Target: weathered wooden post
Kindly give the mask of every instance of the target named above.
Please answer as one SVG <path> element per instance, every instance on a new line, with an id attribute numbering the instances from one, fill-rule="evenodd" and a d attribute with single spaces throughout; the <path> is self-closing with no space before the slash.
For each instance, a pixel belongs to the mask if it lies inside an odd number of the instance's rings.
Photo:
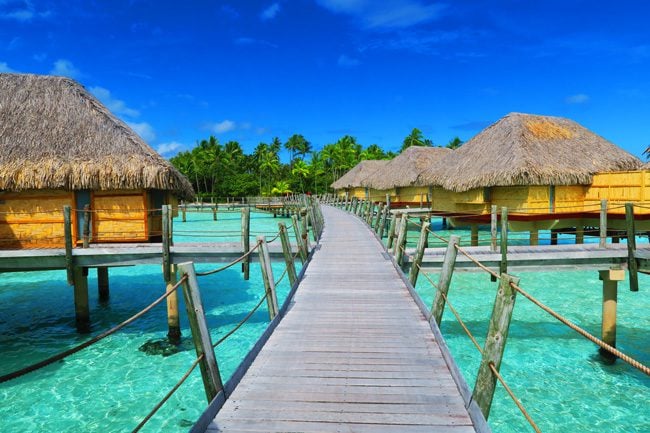
<path id="1" fill-rule="evenodd" d="M 186 218 L 187 204 L 182 204 L 181 207 L 182 218 L 182 222 L 186 222 Z"/>
<path id="2" fill-rule="evenodd" d="M 171 264 L 170 259 L 170 239 L 171 239 L 169 231 L 169 217 L 168 219 L 169 207 L 166 205 L 162 205 L 162 255 L 163 277 L 165 282 L 169 282 L 171 278 L 171 274 L 170 267 Z"/>
<path id="3" fill-rule="evenodd" d="M 84 205 L 83 218 L 83 248 L 88 248 L 90 239 L 90 224 L 91 220 L 90 209 L 90 205 Z"/>
<path id="4" fill-rule="evenodd" d="M 631 291 L 639 291 L 638 280 L 638 275 L 637 264 L 635 256 L 636 246 L 634 214 L 634 208 L 632 203 L 625 203 L 626 217 L 627 244 L 628 250 L 628 259 L 629 283 Z"/>
<path id="5" fill-rule="evenodd" d="M 214 205 L 212 209 L 213 215 L 213 221 L 217 221 L 218 203 L 214 203 Z"/>
<path id="6" fill-rule="evenodd" d="M 389 211 L 390 211 L 391 207 L 391 196 L 390 194 L 386 194 L 386 206 Z"/>
<path id="7" fill-rule="evenodd" d="M 478 224 L 474 223 L 475 224 L 471 224 L 471 234 L 470 245 L 473 246 L 478 246 L 479 242 L 479 235 Z"/>
<path id="8" fill-rule="evenodd" d="M 109 299 L 110 295 L 109 284 L 109 274 L 108 267 L 101 266 L 96 268 L 97 273 L 98 291 L 98 299 L 100 303 L 106 303 Z"/>
<path id="9" fill-rule="evenodd" d="M 608 200 L 601 200 L 600 215 L 599 238 L 599 248 L 606 248 L 607 236 L 607 216 Z"/>
<path id="10" fill-rule="evenodd" d="M 576 229 L 575 242 L 577 244 L 583 244 L 584 242 L 584 226 L 580 223 L 576 225 Z"/>
<path id="11" fill-rule="evenodd" d="M 602 320 L 601 335 L 601 339 L 612 347 L 616 347 L 616 333 L 617 311 L 617 285 L 619 281 L 623 281 L 625 276 L 625 271 L 622 269 L 599 270 L 599 278 L 603 283 Z M 616 356 L 603 348 L 599 348 L 599 355 L 607 362 L 612 363 L 616 360 Z"/>
<path id="12" fill-rule="evenodd" d="M 551 229 L 551 234 L 550 244 L 553 245 L 557 245 L 558 243 L 558 234 L 557 230 Z"/>
<path id="13" fill-rule="evenodd" d="M 459 243 L 460 239 L 457 235 L 450 235 L 449 242 L 445 254 L 439 278 L 438 285 L 432 305 L 431 312 L 431 318 L 435 320 L 438 325 L 440 325 L 446 301 L 445 298 L 449 290 L 455 266 L 457 251 L 456 247 Z"/>
<path id="14" fill-rule="evenodd" d="M 88 289 L 88 268 L 75 266 L 73 269 L 73 280 L 76 325 L 78 332 L 85 333 L 90 332 L 90 315 Z"/>
<path id="15" fill-rule="evenodd" d="M 370 227 L 372 223 L 371 223 L 374 212 L 374 204 L 371 200 L 367 202 L 367 207 L 366 211 L 365 220 Z"/>
<path id="16" fill-rule="evenodd" d="M 497 226 L 498 222 L 497 209 L 497 205 L 492 205 L 491 208 L 491 251 L 496 252 L 497 250 L 497 232 L 498 234 Z"/>
<path id="17" fill-rule="evenodd" d="M 508 236 L 508 212 L 507 207 L 502 207 L 501 212 L 501 228 L 500 249 L 501 255 L 500 268 L 499 273 L 502 274 L 507 273 L 507 258 Z"/>
<path id="18" fill-rule="evenodd" d="M 180 344 L 181 340 L 181 336 L 180 319 L 178 303 L 178 290 L 174 290 L 166 299 L 167 314 L 168 334 L 167 332 L 168 341 L 172 344 Z M 177 276 L 177 266 L 172 264 L 170 267 L 170 279 L 166 283 L 166 292 L 169 293 L 178 281 Z"/>
<path id="19" fill-rule="evenodd" d="M 429 222 L 423 221 L 422 224 L 420 234 L 413 262 L 411 264 L 409 275 L 409 279 L 413 287 L 416 286 L 422 261 L 426 246 L 426 242 L 428 237 L 428 232 Z"/>
<path id="20" fill-rule="evenodd" d="M 533 227 L 530 231 L 529 242 L 529 243 L 531 246 L 535 246 L 539 244 L 539 238 L 538 229 Z"/>
<path id="21" fill-rule="evenodd" d="M 388 217 L 389 211 L 390 213 L 388 206 L 384 205 L 380 223 L 379 224 L 379 228 L 378 235 L 380 240 L 383 239 L 385 230 L 386 230 L 386 221 Z"/>
<path id="22" fill-rule="evenodd" d="M 518 284 L 520 279 L 502 273 L 489 325 L 488 332 L 482 354 L 482 358 L 473 392 L 473 397 L 487 421 L 489 415 L 497 379 L 489 365 L 494 365 L 495 370 L 499 371 L 508 334 L 516 297 L 516 291 L 512 288 L 511 283 Z"/>
<path id="23" fill-rule="evenodd" d="M 396 263 L 401 267 L 403 263 L 403 257 L 404 257 L 407 240 L 407 232 L 408 216 L 405 214 L 403 214 L 400 222 L 399 233 L 397 241 L 395 244 L 394 252 L 393 253 L 395 257 Z"/>
<path id="24" fill-rule="evenodd" d="M 316 214 L 315 207 L 317 205 L 311 205 L 309 209 L 310 215 L 310 219 L 312 226 L 312 235 L 314 242 L 318 241 L 320 231 L 320 227 L 318 219 Z"/>
<path id="25" fill-rule="evenodd" d="M 205 392 L 208 402 L 211 402 L 223 388 L 222 382 L 215 354 L 212 346 L 212 342 L 205 316 L 194 266 L 192 262 L 186 262 L 178 265 L 179 270 L 182 275 L 187 277 L 182 284 L 185 303 L 197 357 L 203 357 L 199 364 Z"/>
<path id="26" fill-rule="evenodd" d="M 373 228 L 376 234 L 377 233 L 378 233 L 384 208 L 384 204 L 380 202 L 381 203 L 378 203 L 376 219 L 374 223 L 374 227 Z"/>
<path id="27" fill-rule="evenodd" d="M 291 287 L 293 287 L 297 280 L 297 277 L 294 260 L 292 252 L 287 229 L 284 223 L 279 223 L 280 237 L 281 242 L 288 275 Z"/>
<path id="28" fill-rule="evenodd" d="M 269 312 L 270 320 L 273 320 L 279 312 L 277 297 L 275 287 L 275 283 L 267 244 L 265 240 L 264 236 L 258 236 L 257 241 L 259 245 L 258 251 L 259 255 L 260 265 L 266 296 L 267 304 Z"/>
<path id="29" fill-rule="evenodd" d="M 308 255 L 310 250 L 309 235 L 309 227 L 307 219 L 307 213 L 305 209 L 301 210 L 302 224 L 302 232 L 301 234 L 305 250 Z"/>
<path id="30" fill-rule="evenodd" d="M 243 207 L 241 213 L 241 231 L 242 249 L 244 254 L 250 250 L 250 207 Z M 250 260 L 250 255 L 243 259 L 241 266 L 243 274 L 244 280 L 249 280 Z"/>
<path id="31" fill-rule="evenodd" d="M 307 259 L 308 253 L 304 248 L 304 243 L 300 231 L 300 226 L 298 223 L 298 217 L 294 214 L 292 217 L 292 221 L 293 229 L 296 240 L 298 250 L 300 255 L 301 261 L 304 264 Z"/>
<path id="32" fill-rule="evenodd" d="M 67 276 L 67 280 L 69 285 L 73 285 L 74 283 L 72 250 L 73 246 L 72 232 L 72 228 L 71 207 L 67 205 L 63 207 L 64 225 L 64 236 L 65 256 L 65 260 Z"/>
<path id="33" fill-rule="evenodd" d="M 387 245 L 387 249 L 393 248 L 392 247 L 394 242 L 397 223 L 398 214 L 394 213 L 391 218 L 388 234 Z"/>

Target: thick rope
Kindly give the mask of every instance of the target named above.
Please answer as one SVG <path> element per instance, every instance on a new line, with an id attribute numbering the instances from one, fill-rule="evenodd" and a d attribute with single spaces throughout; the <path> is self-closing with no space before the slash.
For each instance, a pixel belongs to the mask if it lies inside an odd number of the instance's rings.
<path id="1" fill-rule="evenodd" d="M 0 383 L 6 382 L 42 368 L 61 360 L 88 347 L 113 334 L 141 317 L 160 303 L 177 290 L 180 285 L 188 278 L 184 275 L 177 283 L 164 294 L 142 310 L 121 323 L 89 340 L 79 345 L 39 362 L 0 377 Z"/>
<path id="2" fill-rule="evenodd" d="M 261 242 L 259 242 L 247 252 L 238 258 L 224 266 L 213 270 L 204 272 L 196 273 L 197 276 L 205 276 L 213 274 L 218 273 L 227 269 L 242 261 L 255 251 L 259 247 Z"/>
<path id="3" fill-rule="evenodd" d="M 467 327 L 455 309 L 449 301 L 446 294 L 442 292 L 440 292 L 442 296 L 445 300 L 450 310 L 454 315 L 461 326 L 471 340 L 474 345 L 481 354 L 483 354 L 483 350 L 471 332 Z"/>
<path id="4" fill-rule="evenodd" d="M 487 267 L 481 263 L 475 258 L 468 253 L 468 252 L 458 245 L 454 243 L 454 246 L 458 252 L 459 252 L 465 256 L 471 261 L 475 264 L 481 269 L 492 275 L 494 277 L 498 279 L 501 277 L 494 271 Z"/>
<path id="5" fill-rule="evenodd" d="M 238 330 L 242 326 L 246 323 L 259 308 L 267 297 L 266 293 L 260 300 L 257 304 L 238 324 L 232 329 L 218 340 L 217 342 L 213 343 L 212 347 L 215 348 L 219 345 Z"/>
<path id="6" fill-rule="evenodd" d="M 444 242 L 444 243 L 448 243 L 449 241 L 449 239 L 447 239 L 439 235 L 434 232 L 429 228 L 427 228 L 428 233 L 432 234 L 434 237 Z"/>
<path id="7" fill-rule="evenodd" d="M 549 307 L 539 301 L 519 287 L 519 286 L 511 281 L 510 285 L 513 289 L 520 293 L 536 305 L 567 326 L 580 334 L 586 338 L 639 370 L 645 374 L 650 376 L 650 368 L 644 365 L 618 350 L 612 346 L 597 338 L 554 311 Z"/>
<path id="8" fill-rule="evenodd" d="M 494 363 L 490 362 L 488 365 L 493 373 L 502 385 L 524 416 L 531 426 L 537 433 L 541 433 L 541 431 L 525 409 L 518 398 L 516 397 L 511 389 L 500 374 L 496 369 Z"/>

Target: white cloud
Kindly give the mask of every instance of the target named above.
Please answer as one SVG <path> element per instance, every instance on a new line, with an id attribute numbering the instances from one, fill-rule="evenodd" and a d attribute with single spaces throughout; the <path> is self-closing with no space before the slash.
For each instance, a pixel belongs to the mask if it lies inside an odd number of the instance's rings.
<path id="1" fill-rule="evenodd" d="M 580 94 L 571 95 L 565 98 L 565 103 L 574 105 L 587 103 L 590 99 L 588 95 L 580 93 Z"/>
<path id="2" fill-rule="evenodd" d="M 237 125 L 234 121 L 228 120 L 223 120 L 222 122 L 214 123 L 208 125 L 208 129 L 217 134 L 228 132 L 236 129 Z"/>
<path id="3" fill-rule="evenodd" d="M 338 59 L 338 62 L 337 62 L 340 67 L 348 68 L 355 67 L 361 64 L 361 62 L 357 59 L 349 57 L 345 55 L 341 55 Z"/>
<path id="4" fill-rule="evenodd" d="M 6 62 L 0 62 L 0 73 L 13 73 L 18 72 L 10 68 Z"/>
<path id="5" fill-rule="evenodd" d="M 0 8 L 0 19 L 12 20 L 22 22 L 28 22 L 35 18 L 47 18 L 51 16 L 52 12 L 48 10 L 38 11 L 31 0 L 20 0 L 10 1 L 2 0 L 0 2 L 0 6 L 5 6 L 4 8 Z"/>
<path id="6" fill-rule="evenodd" d="M 317 0 L 320 5 L 333 12 L 351 15 L 360 20 L 363 26 L 368 29 L 393 29 L 406 28 L 437 19 L 445 7 L 443 4 L 424 4 L 419 0 L 387 0 L 381 1 L 359 0 Z"/>
<path id="7" fill-rule="evenodd" d="M 279 4 L 278 3 L 274 3 L 262 11 L 260 15 L 260 19 L 264 21 L 270 20 L 276 17 L 276 16 L 279 12 L 281 8 Z"/>
<path id="8" fill-rule="evenodd" d="M 77 78 L 81 76 L 81 72 L 68 60 L 64 59 L 59 59 L 55 61 L 53 69 L 50 72 L 51 75 L 63 76 L 71 78 Z"/>
<path id="9" fill-rule="evenodd" d="M 146 142 L 152 142 L 156 137 L 154 130 L 152 126 L 146 122 L 137 123 L 131 122 L 126 122 L 128 126 Z"/>
<path id="10" fill-rule="evenodd" d="M 171 142 L 158 144 L 157 149 L 156 149 L 158 153 L 164 156 L 166 156 L 171 153 L 172 153 L 181 148 L 185 145 L 182 144 L 174 141 Z"/>
<path id="11" fill-rule="evenodd" d="M 139 111 L 128 107 L 124 101 L 114 98 L 109 90 L 102 87 L 97 86 L 89 89 L 109 110 L 115 114 L 123 115 L 131 117 L 137 117 L 141 114 Z"/>

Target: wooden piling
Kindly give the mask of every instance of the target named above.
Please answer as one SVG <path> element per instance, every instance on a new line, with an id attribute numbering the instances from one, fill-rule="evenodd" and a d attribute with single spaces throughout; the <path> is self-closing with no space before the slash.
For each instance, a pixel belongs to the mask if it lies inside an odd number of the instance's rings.
<path id="1" fill-rule="evenodd" d="M 508 236 L 508 211 L 506 207 L 502 207 L 501 212 L 501 226 L 500 249 L 501 257 L 499 274 L 507 273 L 507 258 Z"/>
<path id="2" fill-rule="evenodd" d="M 491 250 L 495 253 L 497 250 L 497 235 L 498 231 L 497 228 L 498 220 L 497 209 L 497 205 L 491 205 L 491 231 L 490 229 L 491 236 Z"/>
<path id="3" fill-rule="evenodd" d="M 83 231 L 82 229 L 83 237 L 83 248 L 88 248 L 90 239 L 90 223 L 91 219 L 90 210 L 90 205 L 84 205 L 83 218 Z"/>
<path id="4" fill-rule="evenodd" d="M 416 249 L 413 261 L 411 264 L 409 275 L 409 279 L 413 287 L 415 287 L 417 283 L 418 275 L 419 277 L 420 268 L 425 250 L 428 236 L 428 231 L 429 223 L 425 221 L 422 221 L 420 235 Z"/>
<path id="5" fill-rule="evenodd" d="M 538 229 L 534 228 L 530 229 L 529 243 L 531 246 L 535 246 L 539 244 L 539 234 Z"/>
<path id="6" fill-rule="evenodd" d="M 512 288 L 511 283 L 518 284 L 520 280 L 507 274 L 501 274 L 499 285 L 494 304 L 488 332 L 482 354 L 482 358 L 477 377 L 472 397 L 476 402 L 487 421 L 489 415 L 497 380 L 490 367 L 491 363 L 498 372 L 507 340 L 511 319 L 516 297 L 516 291 Z"/>
<path id="7" fill-rule="evenodd" d="M 301 212 L 301 216 L 302 230 L 301 235 L 305 251 L 306 251 L 307 255 L 308 255 L 310 250 L 309 235 L 309 227 L 307 217 L 308 219 L 306 210 L 302 209 Z"/>
<path id="8" fill-rule="evenodd" d="M 470 241 L 471 246 L 478 246 L 479 242 L 479 229 L 478 224 L 471 224 L 471 237 Z"/>
<path id="9" fill-rule="evenodd" d="M 601 339 L 612 347 L 616 347 L 617 300 L 617 285 L 619 281 L 623 281 L 625 276 L 625 271 L 622 269 L 599 270 L 599 278 L 603 283 L 602 318 L 601 335 Z M 599 348 L 599 353 L 603 360 L 609 363 L 613 363 L 617 357 L 603 348 Z"/>
<path id="10" fill-rule="evenodd" d="M 88 286 L 88 268 L 75 266 L 72 271 L 73 275 L 74 298 L 76 327 L 78 332 L 85 333 L 90 332 L 90 324 Z"/>
<path id="11" fill-rule="evenodd" d="M 551 234 L 550 244 L 553 245 L 557 245 L 558 243 L 558 232 L 555 230 L 551 229 Z"/>
<path id="12" fill-rule="evenodd" d="M 223 384 L 221 378 L 215 354 L 212 346 L 212 342 L 203 307 L 194 266 L 192 262 L 186 262 L 178 265 L 179 271 L 183 275 L 188 277 L 182 284 L 185 303 L 196 352 L 197 358 L 203 356 L 203 360 L 199 362 L 204 388 L 208 402 L 211 402 L 223 388 Z"/>
<path id="13" fill-rule="evenodd" d="M 218 205 L 219 204 L 215 203 L 212 209 L 213 215 L 213 221 L 217 221 L 217 217 Z"/>
<path id="14" fill-rule="evenodd" d="M 408 217 L 406 214 L 402 214 L 401 216 L 398 235 L 397 240 L 394 245 L 393 255 L 395 256 L 396 263 L 402 267 L 404 252 L 407 240 L 407 231 Z"/>
<path id="15" fill-rule="evenodd" d="M 449 242 L 445 254 L 439 278 L 438 285 L 432 305 L 431 310 L 431 318 L 439 325 L 440 325 L 446 301 L 445 302 L 445 297 L 448 293 L 453 275 L 457 253 L 456 245 L 459 244 L 460 238 L 455 235 L 450 235 Z"/>
<path id="16" fill-rule="evenodd" d="M 373 228 L 375 232 L 375 233 L 379 233 L 379 228 L 381 221 L 383 213 L 384 208 L 384 204 L 380 202 L 381 203 L 378 203 L 376 219 L 375 220 Z"/>
<path id="17" fill-rule="evenodd" d="M 391 198 L 390 194 L 386 194 L 386 206 L 389 211 L 390 211 L 391 207 Z"/>
<path id="18" fill-rule="evenodd" d="M 630 290 L 635 292 L 639 290 L 638 281 L 638 268 L 635 255 L 636 247 L 636 237 L 634 215 L 634 208 L 632 203 L 625 203 L 626 217 L 627 244 L 628 250 L 628 259 L 627 259 L 629 275 L 629 282 Z"/>
<path id="19" fill-rule="evenodd" d="M 304 264 L 307 259 L 308 253 L 304 248 L 304 243 L 300 231 L 300 226 L 298 222 L 298 218 L 296 215 L 292 215 L 292 221 L 293 229 L 296 240 L 297 246 L 302 263 Z"/>
<path id="20" fill-rule="evenodd" d="M 101 266 L 96 268 L 97 275 L 98 289 L 98 299 L 100 303 L 106 303 L 109 299 L 110 295 L 109 282 L 109 274 L 108 267 Z"/>
<path id="21" fill-rule="evenodd" d="M 600 214 L 599 239 L 599 245 L 602 249 L 606 247 L 607 235 L 607 216 L 608 200 L 601 200 Z"/>
<path id="22" fill-rule="evenodd" d="M 249 252 L 250 248 L 250 207 L 246 207 L 242 208 L 241 215 L 241 240 L 243 253 Z M 242 262 L 241 266 L 244 280 L 249 280 L 250 262 L 250 254 Z"/>
<path id="23" fill-rule="evenodd" d="M 393 248 L 392 247 L 394 242 L 398 215 L 395 213 L 393 213 L 391 219 L 388 233 L 387 244 L 387 249 Z"/>
<path id="24" fill-rule="evenodd" d="M 187 206 L 185 203 L 181 208 L 182 218 L 182 222 L 186 222 L 186 210 Z"/>
<path id="25" fill-rule="evenodd" d="M 180 344 L 181 340 L 181 333 L 178 304 L 178 290 L 176 290 L 166 298 L 168 331 L 167 336 L 170 343 L 175 344 Z M 173 287 L 175 286 L 178 281 L 177 276 L 177 265 L 171 265 L 170 272 L 170 277 L 169 281 L 166 281 L 166 292 L 170 292 Z"/>
<path id="26" fill-rule="evenodd" d="M 170 254 L 170 240 L 169 219 L 168 217 L 169 209 L 168 205 L 162 205 L 162 257 L 163 277 L 166 282 L 170 281 L 171 276 L 170 265 L 171 267 Z"/>
<path id="27" fill-rule="evenodd" d="M 287 272 L 291 287 L 293 287 L 297 281 L 297 275 L 289 238 L 287 229 L 284 223 L 279 223 L 280 238 L 282 246 L 285 263 L 287 268 Z"/>
<path id="28" fill-rule="evenodd" d="M 72 227 L 71 210 L 70 206 L 67 205 L 63 207 L 64 219 L 64 234 L 65 256 L 66 271 L 67 275 L 67 280 L 69 285 L 73 285 L 75 277 L 74 276 L 73 263 L 72 250 L 73 246 L 72 231 Z"/>
<path id="29" fill-rule="evenodd" d="M 378 234 L 380 240 L 383 239 L 385 230 L 386 230 L 386 221 L 388 217 L 389 212 L 390 212 L 388 207 L 386 204 L 383 208 L 383 210 L 381 218 L 379 225 L 379 229 Z"/>
<path id="30" fill-rule="evenodd" d="M 260 265 L 265 291 L 270 320 L 275 318 L 279 311 L 274 279 L 268 247 L 266 242 L 264 236 L 258 236 L 256 241 L 260 244 L 258 249 Z"/>
<path id="31" fill-rule="evenodd" d="M 581 225 L 583 224 L 578 224 L 576 227 L 575 243 L 578 244 L 583 244 L 584 242 L 584 226 Z"/>

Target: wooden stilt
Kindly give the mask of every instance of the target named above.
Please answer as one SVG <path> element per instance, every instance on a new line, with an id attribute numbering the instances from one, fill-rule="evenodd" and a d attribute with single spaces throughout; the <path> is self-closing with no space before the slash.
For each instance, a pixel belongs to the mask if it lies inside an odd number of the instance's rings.
<path id="1" fill-rule="evenodd" d="M 257 240 L 260 245 L 258 249 L 260 264 L 265 291 L 270 320 L 272 320 L 278 315 L 279 310 L 275 285 L 267 243 L 266 242 L 264 236 L 258 236 Z"/>
<path id="2" fill-rule="evenodd" d="M 68 284 L 73 285 L 74 283 L 74 275 L 73 262 L 72 251 L 73 245 L 72 230 L 71 207 L 66 205 L 63 209 L 64 217 L 64 232 L 65 254 L 65 259 L 67 278 Z"/>
<path id="3" fill-rule="evenodd" d="M 418 244 L 416 248 L 416 252 L 410 269 L 409 275 L 409 279 L 413 287 L 417 286 L 416 285 L 420 270 L 420 265 L 421 265 L 426 246 L 426 242 L 428 237 L 428 229 L 429 223 L 423 220 L 422 223 Z"/>
<path id="4" fill-rule="evenodd" d="M 472 224 L 471 227 L 471 246 L 478 246 L 479 242 L 479 233 L 478 224 Z"/>
<path id="5" fill-rule="evenodd" d="M 501 255 L 500 268 L 500 274 L 507 273 L 507 260 L 508 238 L 508 211 L 506 207 L 502 207 L 501 212 L 501 227 L 500 250 Z"/>
<path id="6" fill-rule="evenodd" d="M 83 220 L 83 248 L 88 248 L 90 239 L 90 228 L 91 218 L 90 209 L 90 205 L 86 204 L 84 205 Z"/>
<path id="7" fill-rule="evenodd" d="M 212 208 L 213 214 L 213 221 L 217 221 L 218 204 L 216 203 L 215 202 L 213 209 Z"/>
<path id="8" fill-rule="evenodd" d="M 456 247 L 461 239 L 457 235 L 450 236 L 448 245 L 445 254 L 439 278 L 438 285 L 432 305 L 431 310 L 431 319 L 440 325 L 446 301 L 445 298 L 449 290 L 452 277 L 454 271 L 457 253 Z"/>
<path id="9" fill-rule="evenodd" d="M 601 339 L 606 343 L 616 348 L 617 297 L 617 287 L 618 281 L 623 281 L 625 276 L 625 271 L 621 269 L 599 270 L 599 278 L 603 283 L 603 291 Z M 601 347 L 599 353 L 603 360 L 609 363 L 613 363 L 617 357 Z"/>
<path id="10" fill-rule="evenodd" d="M 394 253 L 395 259 L 397 263 L 400 268 L 403 264 L 403 259 L 405 254 L 405 250 L 407 242 L 407 235 L 408 231 L 407 229 L 408 221 L 408 217 L 406 214 L 402 214 L 400 222 L 398 238 L 395 244 Z"/>
<path id="11" fill-rule="evenodd" d="M 173 344 L 180 344 L 181 340 L 181 332 L 178 305 L 178 290 L 177 290 L 166 298 L 167 312 L 168 334 L 167 334 L 169 342 Z M 177 282 L 177 272 L 176 265 L 171 265 L 170 280 L 166 282 L 166 290 L 168 293 Z"/>
<path id="12" fill-rule="evenodd" d="M 635 255 L 636 247 L 636 235 L 634 217 L 634 208 L 632 203 L 625 203 L 626 215 L 626 229 L 627 235 L 628 257 L 629 284 L 631 291 L 639 291 L 638 280 L 638 267 Z"/>
<path id="13" fill-rule="evenodd" d="M 304 248 L 304 244 L 301 235 L 300 230 L 300 226 L 298 223 L 298 217 L 295 215 L 293 215 L 292 218 L 293 229 L 296 241 L 297 247 L 299 251 L 300 257 L 303 264 L 307 260 L 308 252 Z"/>
<path id="14" fill-rule="evenodd" d="M 557 245 L 558 243 L 558 232 L 555 230 L 551 230 L 551 237 L 550 244 L 553 245 Z"/>
<path id="15" fill-rule="evenodd" d="M 584 228 L 580 223 L 576 228 L 576 236 L 575 243 L 578 244 L 583 244 L 584 242 Z"/>
<path id="16" fill-rule="evenodd" d="M 286 227 L 284 223 L 279 223 L 280 237 L 281 242 L 287 270 L 290 286 L 293 287 L 297 280 L 297 276 L 292 252 L 288 234 Z"/>
<path id="17" fill-rule="evenodd" d="M 186 222 L 186 205 L 183 205 L 181 209 L 182 217 L 182 222 Z"/>
<path id="18" fill-rule="evenodd" d="M 391 218 L 389 229 L 388 233 L 387 246 L 388 249 L 392 248 L 394 242 L 397 224 L 397 219 L 400 217 L 396 214 L 393 214 Z"/>
<path id="19" fill-rule="evenodd" d="M 245 253 L 250 250 L 250 208 L 247 207 L 242 209 L 241 216 L 242 247 L 243 253 Z M 250 255 L 242 261 L 242 269 L 244 280 L 249 280 L 250 260 Z"/>
<path id="20" fill-rule="evenodd" d="M 534 246 L 539 244 L 539 234 L 537 229 L 533 228 L 532 230 L 531 228 L 529 242 L 531 246 Z"/>
<path id="21" fill-rule="evenodd" d="M 492 204 L 491 209 L 491 250 L 495 252 L 497 251 L 497 232 L 498 234 L 497 225 L 498 223 L 497 206 Z"/>
<path id="22" fill-rule="evenodd" d="M 100 303 L 104 303 L 108 301 L 110 296 L 109 285 L 109 274 L 108 267 L 97 267 L 98 296 Z"/>
<path id="23" fill-rule="evenodd" d="M 78 332 L 85 333 L 90 332 L 89 298 L 88 293 L 88 282 L 87 278 L 88 274 L 88 268 L 74 266 L 73 271 L 74 301 L 75 307 L 75 319 Z"/>
<path id="24" fill-rule="evenodd" d="M 601 200 L 600 218 L 600 222 L 599 233 L 600 234 L 599 245 L 602 249 L 606 247 L 607 235 L 607 210 L 608 204 L 607 200 Z"/>

